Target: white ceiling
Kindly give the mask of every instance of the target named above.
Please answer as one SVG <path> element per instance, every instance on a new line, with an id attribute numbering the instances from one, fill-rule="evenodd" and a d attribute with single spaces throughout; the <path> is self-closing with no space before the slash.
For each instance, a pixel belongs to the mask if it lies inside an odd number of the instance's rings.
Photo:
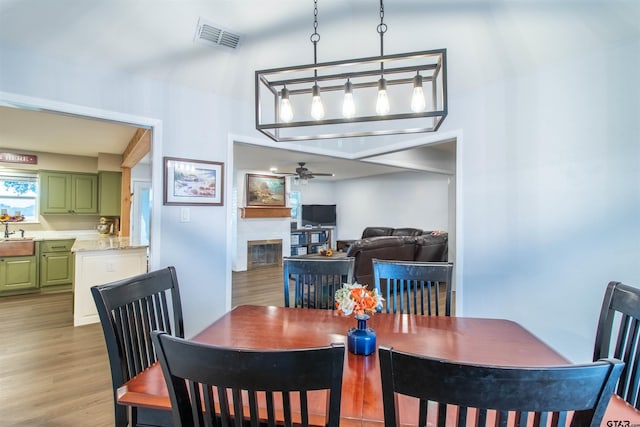
<path id="1" fill-rule="evenodd" d="M 313 1 L 306 0 L 0 0 L 0 48 L 32 51 L 67 62 L 101 68 L 107 73 L 134 75 L 252 102 L 254 70 L 310 63 L 314 60 L 309 36 L 313 31 Z M 640 0 L 386 0 L 385 23 L 389 26 L 385 38 L 385 53 L 390 54 L 447 47 L 450 97 L 543 64 L 562 61 L 566 57 L 584 53 L 595 47 L 614 46 L 640 37 Z M 117 152 L 128 143 L 134 129 L 108 123 L 56 117 L 38 118 L 37 124 L 25 123 L 19 112 L 0 108 L 0 147 L 94 155 L 86 150 Z M 322 38 L 318 45 L 319 62 L 379 55 L 379 3 L 372 0 L 318 0 L 318 31 Z M 326 158 L 287 152 L 248 151 L 239 148 L 235 166 L 254 170 L 256 157 L 270 163 L 278 161 L 292 171 L 298 161 L 306 161 L 311 171 L 334 172 L 340 169 L 339 163 L 330 164 Z M 200 17 L 240 35 L 241 41 L 238 49 L 216 48 L 193 42 L 196 26 Z M 355 171 L 362 162 L 344 161 L 346 170 Z M 46 145 L 35 148 L 26 144 L 26 138 Z M 47 70 L 37 70 L 42 78 L 48 78 Z M 60 127 L 50 120 L 66 121 Z M 455 114 L 456 106 L 450 104 L 450 114 Z"/>
<path id="2" fill-rule="evenodd" d="M 131 126 L 102 120 L 84 118 L 56 113 L 34 111 L 0 106 L 0 149 L 6 149 L 55 153 L 80 156 L 97 157 L 98 153 L 117 154 L 122 154 L 137 129 Z"/>

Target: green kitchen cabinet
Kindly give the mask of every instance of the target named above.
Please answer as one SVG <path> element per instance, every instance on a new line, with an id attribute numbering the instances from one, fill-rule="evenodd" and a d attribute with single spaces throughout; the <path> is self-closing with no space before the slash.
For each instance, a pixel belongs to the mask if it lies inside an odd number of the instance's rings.
<path id="1" fill-rule="evenodd" d="M 121 172 L 111 172 L 103 171 L 98 173 L 98 178 L 99 188 L 98 192 L 99 196 L 99 214 L 102 216 L 120 216 L 121 200 Z"/>
<path id="2" fill-rule="evenodd" d="M 67 240 L 47 240 L 39 242 L 40 246 L 39 252 L 40 260 L 40 287 L 45 288 L 49 286 L 72 285 L 74 277 L 74 258 L 71 249 L 74 243 L 73 239 Z"/>
<path id="3" fill-rule="evenodd" d="M 40 194 L 41 214 L 98 214 L 98 176 L 94 174 L 82 174 L 58 172 L 47 172 L 40 172 L 40 182 L 41 192 Z"/>
<path id="4" fill-rule="evenodd" d="M 37 263 L 35 254 L 31 256 L 22 256 L 4 257 L 0 258 L 0 291 L 26 290 L 33 289 L 37 289 L 38 285 L 36 270 Z"/>

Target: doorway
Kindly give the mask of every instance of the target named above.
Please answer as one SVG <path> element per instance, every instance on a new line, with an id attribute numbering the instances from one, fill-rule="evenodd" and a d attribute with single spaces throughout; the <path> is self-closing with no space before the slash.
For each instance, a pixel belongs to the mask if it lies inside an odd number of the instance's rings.
<path id="1" fill-rule="evenodd" d="M 151 181 L 147 180 L 134 180 L 132 187 L 133 190 L 131 216 L 131 238 L 138 239 L 141 244 L 149 244 L 151 211 Z"/>
<path id="2" fill-rule="evenodd" d="M 454 130 L 449 132 L 430 134 L 405 144 L 364 150 L 360 153 L 347 152 L 343 153 L 328 152 L 310 147 L 305 151 L 299 146 L 282 144 L 276 147 L 269 142 L 252 138 L 233 135 L 229 137 L 229 163 L 233 172 L 234 186 L 242 185 L 242 178 L 237 175 L 237 171 L 258 171 L 256 164 L 248 166 L 247 159 L 259 158 L 262 164 L 268 164 L 270 154 L 280 159 L 288 155 L 311 157 L 325 169 L 334 172 L 332 168 L 323 163 L 323 157 L 339 162 L 350 161 L 391 166 L 414 172 L 429 172 L 447 175 L 448 204 L 446 208 L 449 238 L 449 261 L 454 262 L 454 282 L 453 287 L 456 297 L 456 313 L 462 315 L 463 286 L 462 273 L 463 266 L 462 251 L 461 190 L 463 183 L 460 162 L 463 146 L 463 130 Z M 239 218 L 233 216 L 234 210 L 232 210 L 230 220 L 232 227 L 228 236 L 228 247 L 232 248 L 234 244 L 233 240 L 237 237 L 235 230 Z M 416 161 L 425 157 L 421 150 L 436 147 L 442 152 L 421 163 Z M 244 150 L 239 157 L 237 148 L 249 147 L 259 153 L 256 157 Z M 452 168 L 440 162 L 447 158 L 451 158 L 453 162 Z M 232 295 L 234 282 L 228 285 L 228 292 Z M 266 172 L 265 168 L 259 169 Z"/>
<path id="3" fill-rule="evenodd" d="M 120 124 L 134 128 L 142 128 L 151 130 L 150 149 L 147 166 L 150 183 L 157 182 L 162 183 L 162 172 L 161 163 L 162 144 L 161 140 L 162 130 L 162 124 L 160 120 L 120 113 L 119 112 L 97 109 L 45 99 L 28 97 L 4 92 L 0 92 L 0 105 L 8 106 L 12 109 L 51 113 L 50 115 L 58 115 L 73 119 L 80 119 L 84 122 L 95 122 L 96 124 L 108 122 Z M 148 224 L 145 229 L 149 244 L 149 269 L 157 268 L 157 263 L 155 255 L 159 250 L 160 230 L 151 228 L 151 219 L 159 221 L 161 213 L 161 204 L 162 197 L 152 197 L 151 188 L 161 188 L 163 185 L 151 186 L 147 198 L 145 218 Z M 24 151 L 33 150 L 29 147 L 23 146 L 14 149 Z M 40 151 L 53 151 L 49 149 Z"/>

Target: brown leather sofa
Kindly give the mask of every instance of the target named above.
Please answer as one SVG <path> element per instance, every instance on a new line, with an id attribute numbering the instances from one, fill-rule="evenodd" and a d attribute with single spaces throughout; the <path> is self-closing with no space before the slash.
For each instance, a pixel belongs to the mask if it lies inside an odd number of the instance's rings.
<path id="1" fill-rule="evenodd" d="M 357 282 L 373 287 L 373 269 L 372 258 L 391 260 L 444 262 L 448 261 L 448 234 L 444 232 L 435 232 L 409 228 L 395 229 L 384 227 L 367 227 L 363 233 L 366 237 L 355 241 L 349 246 L 346 255 L 355 258 L 355 264 L 354 275 Z"/>

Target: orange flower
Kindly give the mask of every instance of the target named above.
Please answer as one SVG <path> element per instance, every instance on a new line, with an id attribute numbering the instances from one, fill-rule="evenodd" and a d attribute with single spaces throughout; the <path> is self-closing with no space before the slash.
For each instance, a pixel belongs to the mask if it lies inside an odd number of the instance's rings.
<path id="1" fill-rule="evenodd" d="M 353 313 L 359 315 L 367 313 L 373 314 L 379 309 L 381 309 L 383 300 L 377 289 L 371 291 L 367 290 L 365 286 L 355 283 L 353 284 L 343 284 L 343 287 L 337 290 L 335 296 L 336 308 L 341 311 L 346 315 Z"/>

